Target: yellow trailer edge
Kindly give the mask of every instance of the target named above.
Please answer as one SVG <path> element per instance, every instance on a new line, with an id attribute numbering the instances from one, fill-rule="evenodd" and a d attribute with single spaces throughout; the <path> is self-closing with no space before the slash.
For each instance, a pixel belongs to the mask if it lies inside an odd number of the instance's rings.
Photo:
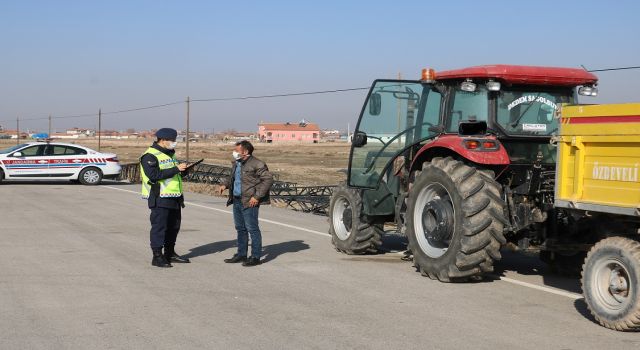
<path id="1" fill-rule="evenodd" d="M 559 135 L 556 139 L 558 148 L 555 203 L 556 207 L 576 209 L 640 217 L 640 103 L 624 104 L 584 105 L 562 105 L 559 116 L 560 120 Z"/>

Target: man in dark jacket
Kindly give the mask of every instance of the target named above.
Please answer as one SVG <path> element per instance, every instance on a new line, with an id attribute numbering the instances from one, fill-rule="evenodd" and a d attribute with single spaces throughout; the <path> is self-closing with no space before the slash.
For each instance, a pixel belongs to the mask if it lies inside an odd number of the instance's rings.
<path id="1" fill-rule="evenodd" d="M 187 163 L 178 164 L 175 154 L 177 131 L 169 128 L 161 128 L 156 133 L 157 141 L 145 151 L 140 160 L 142 184 L 142 197 L 148 199 L 148 206 L 151 210 L 150 219 L 151 223 L 150 238 L 150 243 L 153 254 L 152 265 L 159 267 L 172 267 L 171 262 L 190 263 L 189 259 L 179 256 L 174 249 L 181 222 L 181 210 L 184 206 L 184 200 L 182 188 L 182 177 L 187 169 Z"/>
<path id="2" fill-rule="evenodd" d="M 229 198 L 226 205 L 233 205 L 234 222 L 237 233 L 237 241 L 238 249 L 236 254 L 231 259 L 225 259 L 225 263 L 237 263 L 242 262 L 242 266 L 252 266 L 259 265 L 262 252 L 262 239 L 258 219 L 259 208 L 261 204 L 270 204 L 269 192 L 273 182 L 273 177 L 264 162 L 252 156 L 254 148 L 248 140 L 236 143 L 233 153 L 234 160 L 231 175 L 220 188 L 220 195 L 227 187 L 229 191 Z M 251 238 L 251 256 L 247 259 L 248 242 L 249 234 Z"/>

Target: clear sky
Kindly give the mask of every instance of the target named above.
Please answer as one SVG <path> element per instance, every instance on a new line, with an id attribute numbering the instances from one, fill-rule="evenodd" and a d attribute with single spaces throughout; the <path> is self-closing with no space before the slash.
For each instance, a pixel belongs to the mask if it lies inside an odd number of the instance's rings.
<path id="1" fill-rule="evenodd" d="M 598 68 L 640 65 L 640 2 L 635 1 L 366 1 L 63 1 L 0 0 L 0 120 L 14 119 L 19 115 L 26 118 L 93 113 L 100 107 L 107 111 L 159 104 L 193 98 L 233 97 L 368 86 L 376 78 L 395 78 L 400 71 L 405 78 L 418 78 L 420 69 L 426 66 L 441 70 L 481 64 L 501 63 Z M 355 124 L 366 92 L 359 91 L 340 94 L 233 102 L 192 103 L 192 130 L 231 129 L 254 131 L 259 121 L 296 121 L 303 118 L 320 123 L 321 127 L 345 129 L 347 123 Z M 103 127 L 112 129 L 170 127 L 184 128 L 184 104 L 166 108 L 107 116 L 103 120 Z M 600 73 L 600 97 L 582 102 L 640 102 L 640 70 Z M 54 119 L 54 128 L 96 127 L 96 118 Z M 23 121 L 21 128 L 47 130 L 47 121 Z M 14 127 L 15 122 L 0 122 L 7 127 Z"/>

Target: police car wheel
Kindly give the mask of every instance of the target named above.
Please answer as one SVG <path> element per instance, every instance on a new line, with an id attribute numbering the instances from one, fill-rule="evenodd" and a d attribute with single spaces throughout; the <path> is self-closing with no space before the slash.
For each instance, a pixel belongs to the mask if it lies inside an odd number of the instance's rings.
<path id="1" fill-rule="evenodd" d="M 101 171 L 97 168 L 89 167 L 91 168 L 86 168 L 81 171 L 79 175 L 78 180 L 84 185 L 97 185 L 101 182 L 103 175 Z"/>
<path id="2" fill-rule="evenodd" d="M 4 172 L 1 168 L 0 171 L 0 184 L 4 179 Z"/>

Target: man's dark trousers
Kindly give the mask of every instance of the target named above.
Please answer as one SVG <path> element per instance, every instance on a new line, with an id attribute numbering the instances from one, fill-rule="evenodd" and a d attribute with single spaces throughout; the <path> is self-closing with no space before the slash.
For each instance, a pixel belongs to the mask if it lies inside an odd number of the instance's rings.
<path id="1" fill-rule="evenodd" d="M 151 224 L 150 241 L 151 248 L 174 247 L 180 227 L 181 221 L 181 208 L 173 209 L 158 207 L 151 208 L 150 220 Z"/>
<path id="2" fill-rule="evenodd" d="M 260 259 L 262 252 L 262 239 L 258 221 L 259 206 L 244 208 L 240 197 L 234 197 L 233 202 L 233 206 L 234 222 L 237 233 L 238 250 L 237 252 L 238 256 L 247 256 L 249 234 L 251 237 L 251 256 Z"/>

